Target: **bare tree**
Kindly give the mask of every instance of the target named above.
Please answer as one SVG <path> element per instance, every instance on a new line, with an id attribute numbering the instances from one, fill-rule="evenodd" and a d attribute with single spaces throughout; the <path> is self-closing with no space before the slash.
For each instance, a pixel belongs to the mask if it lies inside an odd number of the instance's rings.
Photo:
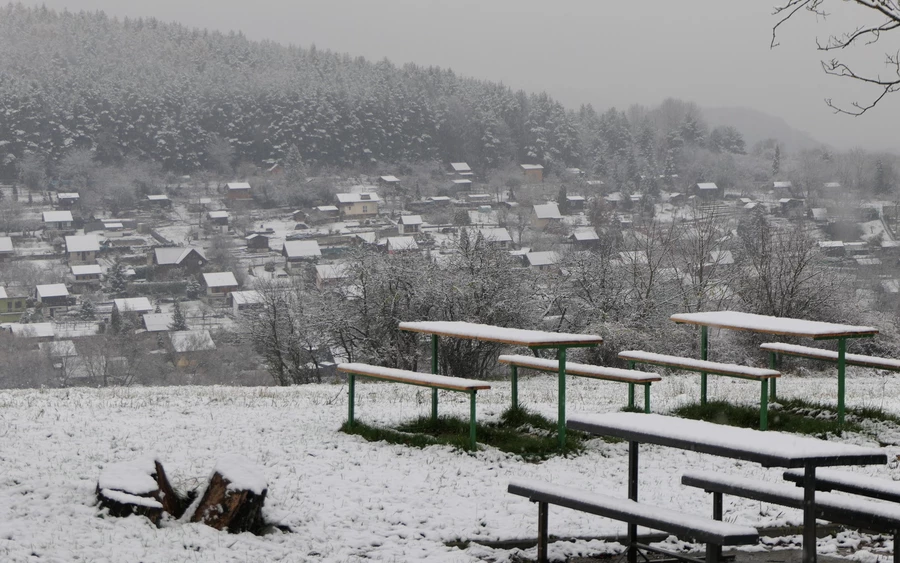
<path id="1" fill-rule="evenodd" d="M 883 33 L 895 30 L 900 26 L 900 3 L 896 0 L 846 0 L 847 3 L 867 11 L 874 21 L 868 24 L 858 26 L 838 35 L 830 35 L 826 41 L 817 41 L 818 50 L 829 53 L 843 51 L 856 46 L 868 46 L 877 42 Z M 885 53 L 884 65 L 891 71 L 886 77 L 878 73 L 863 72 L 837 58 L 822 61 L 822 67 L 827 74 L 852 79 L 874 87 L 879 93 L 867 102 L 852 102 L 850 107 L 842 107 L 836 104 L 829 98 L 825 99 L 826 104 L 837 112 L 856 116 L 861 115 L 879 103 L 888 94 L 900 90 L 900 53 Z M 779 18 L 772 30 L 771 48 L 778 45 L 777 34 L 781 26 L 800 12 L 804 10 L 818 18 L 825 18 L 829 15 L 826 11 L 826 6 L 836 4 L 835 0 L 789 0 L 774 9 L 774 15 Z"/>

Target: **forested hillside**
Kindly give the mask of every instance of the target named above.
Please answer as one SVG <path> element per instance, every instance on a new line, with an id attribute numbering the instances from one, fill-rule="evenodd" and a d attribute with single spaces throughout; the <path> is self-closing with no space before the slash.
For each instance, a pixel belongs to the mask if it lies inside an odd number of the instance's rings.
<path id="1" fill-rule="evenodd" d="M 696 129 L 699 113 L 691 104 L 672 103 L 666 115 L 642 115 L 637 122 L 614 110 L 599 114 L 588 106 L 572 112 L 545 94 L 516 92 L 500 84 L 459 77 L 450 70 L 368 61 L 330 52 L 249 40 L 239 33 L 210 32 L 152 20 L 118 20 L 99 13 L 63 13 L 11 4 L 0 9 L 0 175 L 12 177 L 22 159 L 32 154 L 53 163 L 71 149 L 90 148 L 99 164 L 114 165 L 129 157 L 157 160 L 168 171 L 183 173 L 246 161 L 257 164 L 282 160 L 295 144 L 305 162 L 323 167 L 424 160 L 464 160 L 481 172 L 513 161 L 540 163 L 548 167 L 576 166 L 638 184 L 641 175 L 673 167 L 672 153 L 685 143 L 700 142 L 704 133 Z M 742 142 L 721 144 L 725 150 L 743 151 Z"/>

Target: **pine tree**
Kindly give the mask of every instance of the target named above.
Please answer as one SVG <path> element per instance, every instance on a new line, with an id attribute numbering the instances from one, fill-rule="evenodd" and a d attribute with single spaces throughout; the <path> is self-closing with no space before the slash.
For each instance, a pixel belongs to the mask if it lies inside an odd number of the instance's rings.
<path id="1" fill-rule="evenodd" d="M 90 299 L 85 299 L 82 303 L 78 316 L 79 320 L 88 321 L 95 320 L 96 316 L 96 308 L 94 304 Z"/>
<path id="2" fill-rule="evenodd" d="M 197 299 L 202 293 L 202 287 L 196 279 L 193 278 L 188 281 L 186 288 L 186 294 L 189 299 Z"/>
<path id="3" fill-rule="evenodd" d="M 116 307 L 113 307 L 112 312 L 110 318 L 109 329 L 109 333 L 113 335 L 117 335 L 121 333 L 122 327 L 122 320 L 121 315 Z"/>
<path id="4" fill-rule="evenodd" d="M 567 189 L 565 185 L 561 185 L 557 199 L 557 203 L 559 211 L 561 215 L 569 215 L 569 208 L 567 196 Z"/>
<path id="5" fill-rule="evenodd" d="M 776 144 L 775 149 L 773 160 L 772 169 L 773 173 L 773 177 L 778 175 L 780 172 L 780 160 L 781 156 L 780 149 L 780 145 Z"/>
<path id="6" fill-rule="evenodd" d="M 173 331 L 183 331 L 188 330 L 185 317 L 184 316 L 178 299 L 176 299 L 174 303 L 173 312 L 173 319 L 171 324 L 169 325 L 169 329 Z"/>
<path id="7" fill-rule="evenodd" d="M 123 266 L 117 259 L 107 273 L 107 291 L 113 295 L 121 295 L 127 290 L 127 281 L 125 277 L 125 271 Z"/>

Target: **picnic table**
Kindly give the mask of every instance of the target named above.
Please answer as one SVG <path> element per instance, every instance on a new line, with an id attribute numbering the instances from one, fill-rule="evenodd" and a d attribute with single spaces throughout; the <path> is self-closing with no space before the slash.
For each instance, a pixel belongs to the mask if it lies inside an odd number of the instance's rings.
<path id="1" fill-rule="evenodd" d="M 846 360 L 846 342 L 848 338 L 858 338 L 871 337 L 878 334 L 878 329 L 872 327 L 847 325 L 729 311 L 719 311 L 682 314 L 675 314 L 670 317 L 675 323 L 699 325 L 701 329 L 701 341 L 700 352 L 702 360 L 707 360 L 708 350 L 708 327 L 748 331 L 759 333 L 808 338 L 816 340 L 837 340 L 838 346 L 837 366 L 838 370 L 838 422 L 843 425 L 845 414 L 845 382 Z M 706 374 L 701 375 L 701 403 L 706 403 Z M 776 393 L 776 385 L 773 379 L 770 392 L 774 399 Z"/>
<path id="2" fill-rule="evenodd" d="M 802 468 L 804 493 L 803 504 L 803 563 L 816 563 L 816 514 L 815 509 L 816 469 L 822 467 L 853 465 L 886 464 L 887 457 L 883 450 L 874 449 L 775 432 L 763 432 L 756 430 L 726 426 L 707 422 L 654 414 L 624 413 L 574 415 L 569 418 L 568 427 L 595 435 L 615 437 L 629 441 L 628 499 L 638 501 L 639 459 L 638 450 L 641 443 L 671 447 L 739 460 L 758 463 L 765 467 Z M 630 546 L 635 543 L 637 527 L 629 524 L 628 533 Z M 635 563 L 635 554 L 629 549 L 629 563 Z"/>
<path id="3" fill-rule="evenodd" d="M 542 349 L 556 349 L 559 364 L 558 377 L 558 436 L 560 448 L 564 446 L 566 441 L 566 419 L 565 408 L 566 386 L 566 352 L 568 348 L 581 347 L 592 347 L 604 342 L 601 337 L 593 335 L 572 334 L 510 328 L 458 321 L 423 321 L 419 322 L 401 322 L 399 326 L 400 330 L 423 333 L 431 335 L 431 369 L 433 374 L 438 374 L 438 350 L 440 337 L 449 337 L 501 343 L 527 347 L 535 351 Z M 515 379 L 512 383 L 513 397 L 513 406 L 517 404 L 517 385 Z M 435 411 L 437 403 L 437 390 L 433 390 L 432 404 Z"/>

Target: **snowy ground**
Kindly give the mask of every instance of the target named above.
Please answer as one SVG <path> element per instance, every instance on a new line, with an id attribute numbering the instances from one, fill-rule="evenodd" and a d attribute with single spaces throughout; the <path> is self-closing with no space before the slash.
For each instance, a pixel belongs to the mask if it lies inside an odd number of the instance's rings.
<path id="1" fill-rule="evenodd" d="M 419 449 L 369 442 L 336 431 L 346 417 L 346 386 L 310 385 L 286 389 L 201 387 L 0 391 L 0 560 L 56 562 L 287 561 L 507 561 L 519 552 L 474 545 L 465 550 L 444 545 L 453 540 L 501 540 L 536 537 L 537 510 L 528 501 L 505 493 L 508 481 L 515 477 L 535 478 L 625 496 L 626 445 L 593 440 L 583 456 L 533 464 L 489 448 L 472 455 L 442 447 Z M 229 535 L 198 524 L 169 522 L 159 530 L 143 518 L 105 519 L 94 504 L 94 486 L 105 464 L 156 453 L 177 487 L 186 488 L 206 477 L 221 455 L 240 451 L 264 468 L 269 484 L 266 515 L 291 527 L 292 533 Z M 709 469 L 779 481 L 780 470 L 666 448 L 644 447 L 641 460 L 642 501 L 709 515 L 711 502 L 705 493 L 679 485 L 680 472 L 687 468 Z M 391 423 L 428 413 L 428 391 L 404 385 L 364 383 L 357 389 L 357 416 L 366 422 Z M 572 378 L 569 387 L 569 412 L 604 412 L 617 410 L 626 401 L 626 386 Z M 848 404 L 879 406 L 900 414 L 900 380 L 854 372 L 848 382 Z M 734 498 L 726 500 L 726 520 L 758 526 L 800 524 L 799 512 Z M 623 524 L 562 509 L 551 510 L 550 525 L 553 535 L 591 537 L 624 531 Z M 697 376 L 675 376 L 654 386 L 654 411 L 665 411 L 697 395 Z M 555 378 L 542 376 L 521 380 L 519 397 L 531 407 L 551 417 L 555 414 Z M 779 385 L 780 394 L 827 401 L 837 392 L 835 378 L 786 378 Z M 759 389 L 753 383 L 711 377 L 710 396 L 755 403 Z M 479 419 L 495 418 L 509 402 L 508 385 L 501 382 L 479 397 Z M 551 546 L 551 555 L 604 552 L 616 546 L 585 541 Z M 442 411 L 465 415 L 468 404 L 463 394 L 442 395 Z M 900 472 L 895 461 L 889 466 L 858 468 L 861 472 L 900 480 Z M 884 443 L 900 443 L 896 428 L 873 432 Z M 866 445 L 878 445 L 871 437 L 849 436 L 843 439 Z M 819 553 L 834 552 L 839 542 L 823 539 Z M 856 557 L 871 560 L 874 556 L 864 549 Z M 889 446 L 889 459 L 894 459 L 900 448 Z"/>

